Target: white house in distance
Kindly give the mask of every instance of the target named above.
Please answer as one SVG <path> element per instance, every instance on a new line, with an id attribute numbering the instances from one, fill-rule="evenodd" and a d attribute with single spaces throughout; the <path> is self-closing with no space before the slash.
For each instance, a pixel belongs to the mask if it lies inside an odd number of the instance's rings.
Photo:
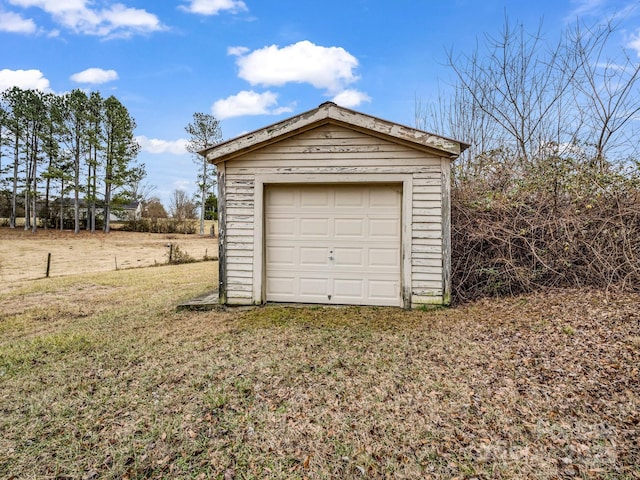
<path id="1" fill-rule="evenodd" d="M 219 218 L 219 302 L 228 305 L 262 304 L 268 302 L 399 306 L 409 308 L 425 304 L 448 304 L 450 300 L 450 162 L 469 146 L 461 142 L 400 125 L 325 102 L 315 109 L 217 145 L 201 152 L 218 170 Z"/>

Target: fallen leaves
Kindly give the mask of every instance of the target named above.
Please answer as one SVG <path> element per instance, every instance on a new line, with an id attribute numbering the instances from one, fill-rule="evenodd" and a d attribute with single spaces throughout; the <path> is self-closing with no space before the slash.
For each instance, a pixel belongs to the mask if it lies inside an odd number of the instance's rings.
<path id="1" fill-rule="evenodd" d="M 613 295 L 591 290 L 560 290 L 517 298 L 481 301 L 452 309 L 427 312 L 380 308 L 285 308 L 272 306 L 240 312 L 176 313 L 166 307 L 162 316 L 124 316 L 109 320 L 117 335 L 100 326 L 101 316 L 69 320 L 64 328 L 92 330 L 92 347 L 79 353 L 71 349 L 41 354 L 38 363 L 1 379 L 0 416 L 0 475 L 55 476 L 78 478 L 98 472 L 100 478 L 346 478 L 610 478 L 636 479 L 640 457 L 638 434 L 640 430 L 640 327 L 635 320 L 640 304 L 640 295 Z"/>

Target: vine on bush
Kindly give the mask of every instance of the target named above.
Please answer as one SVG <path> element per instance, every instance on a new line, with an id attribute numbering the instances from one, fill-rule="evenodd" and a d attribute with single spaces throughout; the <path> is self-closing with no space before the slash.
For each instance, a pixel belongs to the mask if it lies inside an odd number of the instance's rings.
<path id="1" fill-rule="evenodd" d="M 505 183 L 502 190 L 496 191 L 490 176 L 458 183 L 453 190 L 452 209 L 452 279 L 455 300 L 460 301 L 478 298 L 482 296 L 513 295 L 551 287 L 592 287 L 640 292 L 640 180 L 637 171 L 603 173 L 576 165 L 560 174 L 556 168 L 541 169 L 539 163 L 536 171 Z"/>

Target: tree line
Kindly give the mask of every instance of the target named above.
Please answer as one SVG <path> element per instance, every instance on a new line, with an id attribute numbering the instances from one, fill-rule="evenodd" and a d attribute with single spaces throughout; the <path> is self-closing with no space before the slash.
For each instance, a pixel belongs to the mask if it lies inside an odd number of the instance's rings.
<path id="1" fill-rule="evenodd" d="M 176 188 L 168 199 L 167 209 L 158 196 L 151 196 L 140 201 L 140 216 L 135 216 L 127 220 L 121 227 L 124 231 L 129 231 L 153 233 L 181 233 L 185 234 L 196 233 L 197 220 L 200 216 L 200 234 L 204 236 L 204 220 L 218 220 L 218 202 L 215 193 L 209 193 L 205 200 L 203 210 L 197 192 L 194 196 L 190 196 L 183 190 Z"/>
<path id="2" fill-rule="evenodd" d="M 128 230 L 156 233 L 195 233 L 195 219 L 199 216 L 199 235 L 205 235 L 205 220 L 218 220 L 218 203 L 216 195 L 212 190 L 216 183 L 216 171 L 215 166 L 209 164 L 206 159 L 200 152 L 219 143 L 222 138 L 222 132 L 219 120 L 210 114 L 197 112 L 193 114 L 193 121 L 185 125 L 185 131 L 189 136 L 186 147 L 197 167 L 197 189 L 192 198 L 185 191 L 178 189 L 173 191 L 171 196 L 168 200 L 168 213 L 158 197 L 145 198 L 142 204 L 140 217 L 129 220 L 123 227 Z"/>
<path id="3" fill-rule="evenodd" d="M 640 288 L 640 169 L 638 136 L 640 125 L 640 63 L 622 43 L 622 35 L 613 21 L 589 27 L 579 22 L 568 26 L 556 40 L 547 40 L 541 23 L 534 31 L 506 19 L 501 33 L 486 35 L 474 52 L 447 51 L 447 58 L 454 80 L 450 91 L 432 102 L 416 101 L 416 126 L 469 142 L 471 147 L 453 163 L 452 216 L 452 283 L 458 301 L 488 295 L 516 294 L 541 288 L 589 286 L 633 290 Z"/>
<path id="4" fill-rule="evenodd" d="M 96 231 L 98 219 L 102 219 L 104 232 L 109 232 L 111 210 L 115 207 L 139 199 L 141 183 L 146 174 L 144 165 L 136 162 L 139 146 L 134 137 L 135 121 L 126 108 L 115 96 L 104 97 L 98 92 L 87 93 L 79 88 L 64 94 L 45 93 L 35 90 L 13 87 L 0 93 L 0 202 L 9 215 L 9 226 L 14 229 L 19 212 L 24 214 L 24 229 L 36 230 L 40 222 L 45 228 L 56 224 L 63 229 L 66 213 L 72 208 L 74 232 L 78 233 L 81 227 L 81 208 L 85 214 L 86 230 Z"/>

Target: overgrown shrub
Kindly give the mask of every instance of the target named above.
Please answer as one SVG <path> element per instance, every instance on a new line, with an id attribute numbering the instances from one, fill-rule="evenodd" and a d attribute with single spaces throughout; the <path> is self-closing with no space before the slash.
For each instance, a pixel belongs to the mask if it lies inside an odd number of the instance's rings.
<path id="1" fill-rule="evenodd" d="M 169 252 L 167 253 L 168 259 L 168 263 L 173 264 L 178 264 L 193 263 L 197 260 L 180 248 L 179 245 L 175 244 L 171 246 Z"/>
<path id="2" fill-rule="evenodd" d="M 593 287 L 640 292 L 640 177 L 636 171 L 609 168 L 605 173 L 587 163 L 573 164 L 568 168 L 560 168 L 555 164 L 541 162 L 523 175 L 507 175 L 508 181 L 497 187 L 490 174 L 456 183 L 452 195 L 452 282 L 455 300 L 461 301 L 487 296 L 518 294 L 551 287 Z"/>
<path id="3" fill-rule="evenodd" d="M 144 232 L 151 233 L 176 234 L 176 233 L 185 234 L 192 234 L 196 233 L 197 225 L 197 221 L 193 219 L 178 220 L 174 219 L 158 218 L 144 218 L 136 220 L 130 220 L 124 224 L 122 229 L 126 231 Z"/>
<path id="4" fill-rule="evenodd" d="M 640 111 L 640 67 L 629 46 L 619 43 L 620 23 L 615 16 L 600 18 L 591 26 L 580 19 L 548 38 L 541 22 L 531 31 L 521 21 L 511 22 L 507 16 L 500 32 L 488 32 L 473 51 L 447 50 L 447 61 L 455 79 L 452 88 L 433 102 L 416 102 L 416 124 L 420 128 L 471 143 L 454 163 L 452 206 L 452 286 L 455 300 L 465 300 L 487 295 L 516 294 L 554 286 L 590 286 L 607 289 L 640 290 L 640 173 L 637 118 Z"/>

